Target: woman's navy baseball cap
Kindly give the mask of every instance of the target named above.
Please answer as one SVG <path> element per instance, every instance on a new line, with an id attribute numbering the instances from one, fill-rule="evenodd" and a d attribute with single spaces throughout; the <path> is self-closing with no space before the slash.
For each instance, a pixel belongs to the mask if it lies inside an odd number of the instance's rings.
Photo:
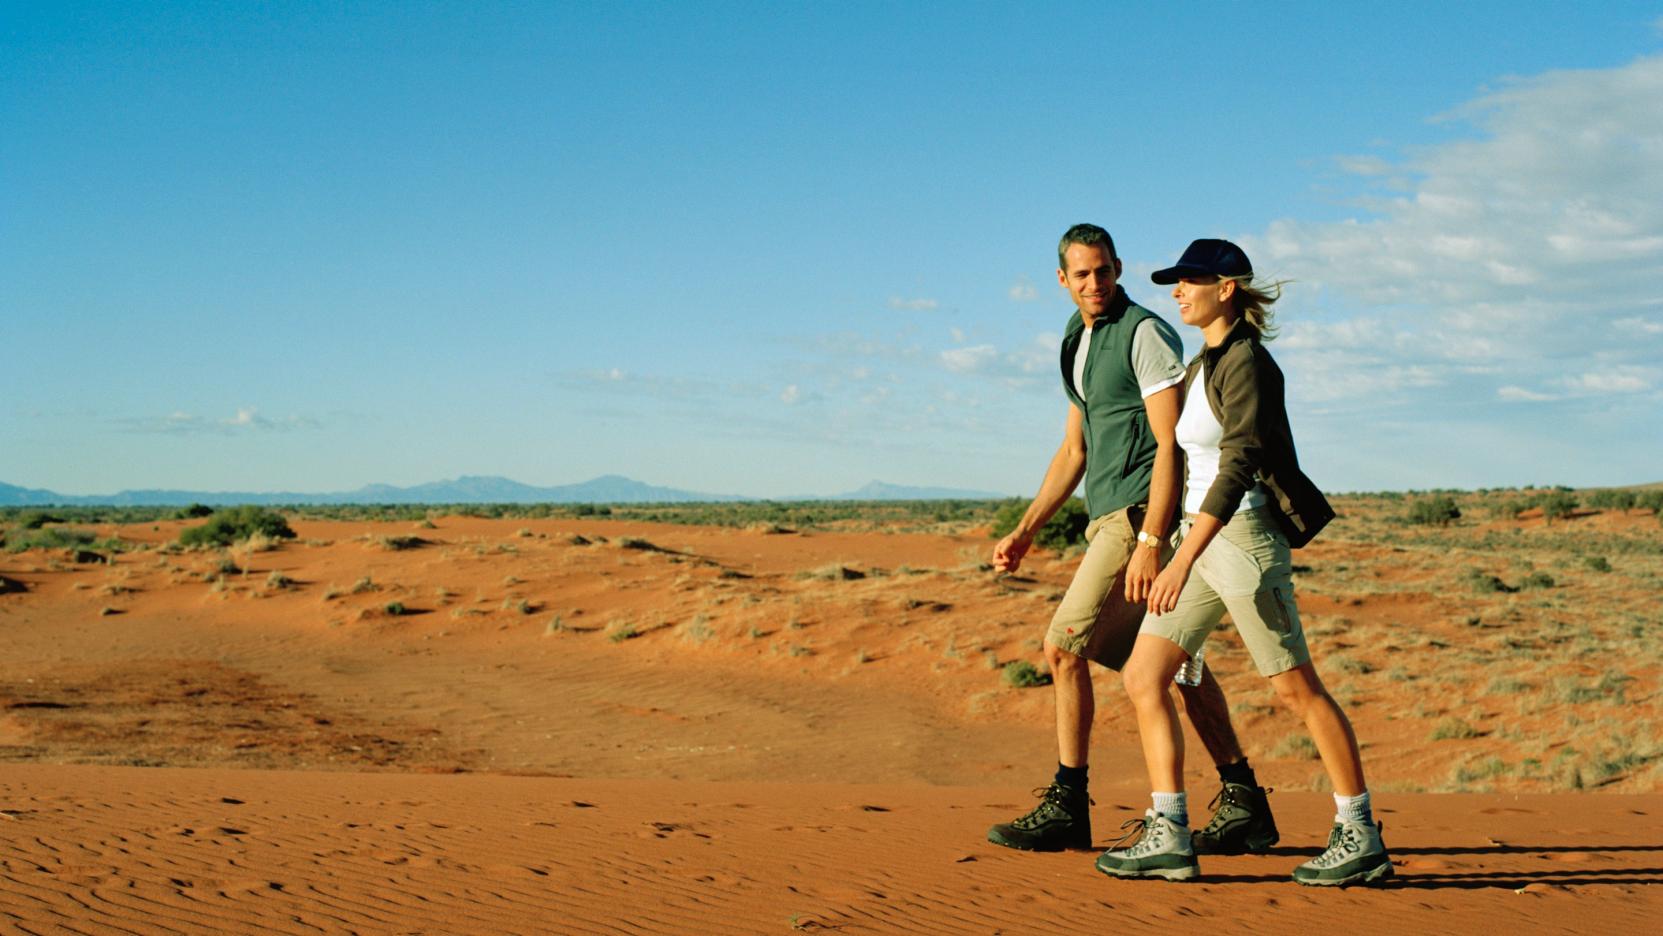
<path id="1" fill-rule="evenodd" d="M 1175 265 L 1155 272 L 1150 277 L 1155 284 L 1169 285 L 1177 283 L 1181 278 L 1212 275 L 1223 277 L 1247 276 L 1252 274 L 1251 262 L 1241 248 L 1229 241 L 1218 239 L 1197 239 L 1192 242 Z"/>

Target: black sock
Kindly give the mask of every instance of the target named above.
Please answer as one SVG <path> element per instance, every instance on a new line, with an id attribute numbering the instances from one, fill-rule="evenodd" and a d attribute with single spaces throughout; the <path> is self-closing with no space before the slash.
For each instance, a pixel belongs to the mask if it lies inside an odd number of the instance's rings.
<path id="1" fill-rule="evenodd" d="M 1245 757 L 1241 760 L 1231 764 L 1222 765 L 1217 768 L 1222 782 L 1237 784 L 1251 788 L 1256 788 L 1258 784 L 1253 770 Z"/>
<path id="2" fill-rule="evenodd" d="M 1082 792 L 1086 791 L 1088 786 L 1088 766 L 1084 765 L 1072 767 L 1059 763 L 1058 769 L 1054 779 L 1057 784 Z"/>

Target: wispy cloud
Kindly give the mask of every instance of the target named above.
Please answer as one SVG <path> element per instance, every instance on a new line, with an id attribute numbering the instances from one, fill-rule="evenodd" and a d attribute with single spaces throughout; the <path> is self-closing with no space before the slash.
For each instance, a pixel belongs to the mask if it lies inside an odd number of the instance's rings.
<path id="1" fill-rule="evenodd" d="M 905 298 L 897 296 L 891 296 L 888 301 L 888 305 L 892 309 L 911 311 L 929 311 L 937 309 L 939 305 L 938 300 L 931 298 Z"/>
<path id="2" fill-rule="evenodd" d="M 1462 138 L 1408 152 L 1395 162 L 1375 155 L 1339 160 L 1365 188 L 1358 217 L 1339 222 L 1278 221 L 1244 242 L 1258 269 L 1297 280 L 1285 304 L 1282 347 L 1298 362 L 1298 380 L 1317 379 L 1319 397 L 1376 405 L 1375 394 L 1470 384 L 1492 399 L 1526 403 L 1559 396 L 1645 393 L 1659 386 L 1646 364 L 1663 356 L 1663 323 L 1657 319 L 1654 286 L 1663 270 L 1663 125 L 1663 56 L 1608 70 L 1562 71 L 1513 80 L 1438 119 L 1476 131 Z M 1567 376 L 1551 381 L 1556 390 L 1538 390 L 1545 370 Z"/>
<path id="3" fill-rule="evenodd" d="M 1039 295 L 1037 288 L 1028 277 L 1022 276 L 1008 289 L 1007 296 L 1011 301 L 1023 303 L 1038 301 Z"/>
<path id="4" fill-rule="evenodd" d="M 121 418 L 113 421 L 125 431 L 152 434 L 227 434 L 261 432 L 284 432 L 321 427 L 319 421 L 310 417 L 292 416 L 275 418 L 263 416 L 254 407 L 240 407 L 229 417 L 217 418 L 200 416 L 184 411 L 176 411 L 160 417 L 143 417 Z"/>

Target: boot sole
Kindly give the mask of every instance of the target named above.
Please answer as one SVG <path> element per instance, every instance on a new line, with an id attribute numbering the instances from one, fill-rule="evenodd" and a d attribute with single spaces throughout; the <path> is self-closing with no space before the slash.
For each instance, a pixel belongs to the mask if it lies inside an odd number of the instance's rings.
<path id="1" fill-rule="evenodd" d="M 1121 878 L 1159 878 L 1171 881 L 1191 880 L 1199 876 L 1199 866 L 1191 866 L 1167 869 L 1161 868 L 1139 869 L 1115 869 L 1097 865 L 1099 871 L 1108 875 Z"/>
<path id="2" fill-rule="evenodd" d="M 1266 853 L 1279 842 L 1279 834 L 1274 832 L 1267 837 L 1256 839 L 1249 839 L 1239 846 L 1225 847 L 1210 847 L 1197 842 L 1195 846 L 1195 854 L 1226 855 L 1261 854 Z"/>
<path id="3" fill-rule="evenodd" d="M 1362 872 L 1342 878 L 1328 880 L 1318 879 L 1305 880 L 1295 877 L 1295 882 L 1308 886 L 1343 886 L 1372 883 L 1393 877 L 1394 873 L 1393 865 L 1388 861 Z"/>
<path id="4" fill-rule="evenodd" d="M 989 842 L 996 845 L 1017 850 L 1035 852 L 1052 852 L 1094 850 L 1089 840 L 1083 844 L 1033 844 L 1019 842 L 999 836 L 994 832 L 990 831 L 986 837 Z"/>

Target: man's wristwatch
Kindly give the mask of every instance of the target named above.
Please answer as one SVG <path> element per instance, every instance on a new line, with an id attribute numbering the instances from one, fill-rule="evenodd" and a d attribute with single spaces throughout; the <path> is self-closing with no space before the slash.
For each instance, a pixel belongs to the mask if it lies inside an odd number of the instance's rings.
<path id="1" fill-rule="evenodd" d="M 1157 551 L 1161 549 L 1162 543 L 1161 538 L 1146 531 L 1139 530 L 1136 539 L 1139 544 Z"/>

